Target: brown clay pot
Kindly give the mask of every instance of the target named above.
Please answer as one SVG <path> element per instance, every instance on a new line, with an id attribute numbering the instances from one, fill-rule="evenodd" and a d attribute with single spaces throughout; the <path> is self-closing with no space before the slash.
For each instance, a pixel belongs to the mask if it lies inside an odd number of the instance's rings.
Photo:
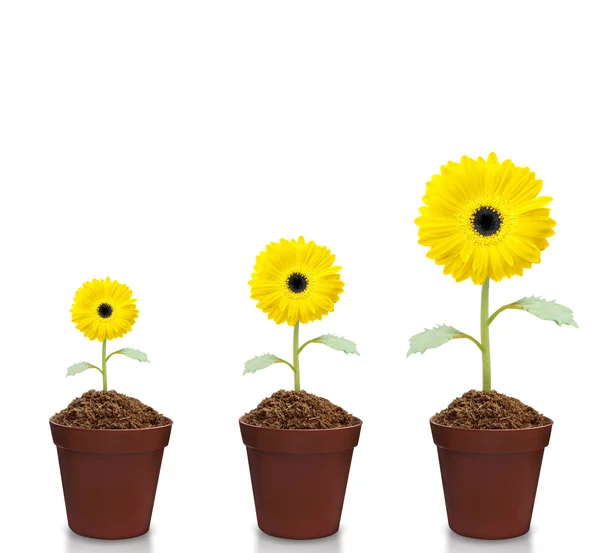
<path id="1" fill-rule="evenodd" d="M 485 539 L 502 539 L 520 536 L 529 531 L 544 450 L 549 442 L 552 426 L 552 421 L 547 426 L 515 430 L 474 430 L 448 427 L 430 421 L 434 441 L 437 446 L 444 491 L 449 526 L 455 533 L 467 537 Z"/>
<path id="2" fill-rule="evenodd" d="M 172 422 L 165 426 L 135 430 L 96 430 L 67 427 L 50 422 L 52 436 L 57 448 L 69 527 L 73 532 L 86 537 L 106 539 L 120 539 L 136 537 L 146 533 L 149 528 L 164 448 L 168 445 Z"/>
<path id="3" fill-rule="evenodd" d="M 272 536 L 291 539 L 312 539 L 325 537 L 338 532 L 354 446 L 358 444 L 362 423 L 349 427 L 321 430 L 289 430 L 266 428 L 249 425 L 240 420 L 241 435 L 247 450 L 258 525 L 263 532 Z"/>

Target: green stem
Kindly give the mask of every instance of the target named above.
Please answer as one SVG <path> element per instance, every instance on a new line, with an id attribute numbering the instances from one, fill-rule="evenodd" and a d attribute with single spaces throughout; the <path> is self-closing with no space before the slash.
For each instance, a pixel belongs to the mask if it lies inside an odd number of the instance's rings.
<path id="1" fill-rule="evenodd" d="M 455 337 L 459 339 L 464 338 L 468 339 L 471 341 L 483 352 L 483 347 L 479 341 L 472 336 L 465 333 L 463 333 Z"/>
<path id="2" fill-rule="evenodd" d="M 499 314 L 504 311 L 510 309 L 521 309 L 521 308 L 513 303 L 512 304 L 508 304 L 502 307 L 497 310 L 489 317 L 488 322 L 488 327 L 492 323 Z"/>
<path id="3" fill-rule="evenodd" d="M 306 342 L 299 348 L 298 353 L 300 354 L 306 346 L 312 343 L 316 343 L 317 341 L 317 339 L 312 339 Z"/>
<path id="4" fill-rule="evenodd" d="M 107 364 L 106 349 L 107 341 L 105 338 L 102 345 L 102 365 L 103 387 L 103 391 L 107 391 Z"/>
<path id="5" fill-rule="evenodd" d="M 300 391 L 300 377 L 299 354 L 299 323 L 298 321 L 294 327 L 293 344 L 293 357 L 294 379 L 294 391 Z"/>
<path id="6" fill-rule="evenodd" d="M 282 360 L 278 361 L 285 364 L 288 366 L 294 371 L 294 368 L 292 364 L 291 364 L 287 361 L 282 359 Z"/>
<path id="7" fill-rule="evenodd" d="M 482 358 L 483 386 L 483 391 L 487 391 L 491 390 L 491 357 L 490 350 L 489 327 L 489 291 L 490 279 L 488 276 L 482 285 L 481 304 L 481 316 L 480 320 L 481 332 Z"/>

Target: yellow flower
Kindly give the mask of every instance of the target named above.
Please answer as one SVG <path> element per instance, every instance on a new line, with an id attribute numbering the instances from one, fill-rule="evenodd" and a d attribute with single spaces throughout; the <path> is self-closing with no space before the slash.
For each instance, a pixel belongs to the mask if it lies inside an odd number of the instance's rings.
<path id="1" fill-rule="evenodd" d="M 441 168 L 441 174 L 434 175 L 428 183 L 423 201 L 425 205 L 420 208 L 421 216 L 414 221 L 419 227 L 419 244 L 430 247 L 427 256 L 444 267 L 444 274 L 450 274 L 459 282 L 470 277 L 475 284 L 482 284 L 488 276 L 495 281 L 515 275 L 522 276 L 524 268 L 531 268 L 532 264 L 540 262 L 540 254 L 548 245 L 547 238 L 553 235 L 556 222 L 549 216 L 550 210 L 546 207 L 553 199 L 547 196 L 538 196 L 543 184 L 528 167 L 517 167 L 510 159 L 500 163 L 496 155 L 492 152 L 486 161 L 480 157 L 476 160 L 463 156 L 460 163 L 450 162 Z"/>
<path id="2" fill-rule="evenodd" d="M 130 331 L 138 315 L 138 311 L 136 307 L 136 299 L 132 298 L 132 292 L 129 287 L 107 278 L 103 280 L 94 279 L 90 282 L 85 282 L 76 292 L 73 305 L 71 309 L 72 319 L 78 329 L 89 339 L 101 341 L 120 337 Z"/>
<path id="3" fill-rule="evenodd" d="M 252 299 L 258 300 L 257 306 L 278 324 L 286 322 L 292 327 L 298 322 L 306 323 L 315 320 L 321 320 L 322 316 L 332 311 L 344 286 L 339 274 L 341 267 L 333 265 L 335 257 L 327 247 L 317 245 L 314 241 L 306 242 L 302 236 L 296 240 L 281 239 L 279 243 L 271 242 L 257 257 L 252 278 L 249 282 Z"/>

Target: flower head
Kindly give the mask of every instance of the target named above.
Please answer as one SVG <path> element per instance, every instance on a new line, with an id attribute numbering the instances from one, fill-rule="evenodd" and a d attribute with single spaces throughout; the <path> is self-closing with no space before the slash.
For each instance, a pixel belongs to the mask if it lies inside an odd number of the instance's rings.
<path id="1" fill-rule="evenodd" d="M 517 167 L 510 159 L 500 163 L 496 155 L 492 152 L 486 161 L 480 157 L 476 160 L 463 156 L 460 163 L 450 162 L 428 182 L 419 217 L 414 221 L 419 227 L 419 244 L 430 247 L 427 256 L 444 267 L 444 274 L 451 274 L 458 282 L 470 278 L 475 284 L 482 284 L 488 277 L 496 281 L 515 275 L 522 276 L 523 270 L 540 261 L 540 254 L 548 245 L 547 238 L 554 234 L 555 221 L 549 217 L 550 210 L 546 207 L 552 200 L 547 196 L 539 196 L 543 183 L 526 167 Z"/>
<path id="2" fill-rule="evenodd" d="M 340 266 L 334 266 L 335 257 L 327 247 L 317 245 L 313 240 L 307 243 L 302 236 L 296 240 L 281 239 L 278 243 L 272 242 L 257 257 L 252 278 L 249 282 L 252 299 L 258 300 L 257 306 L 278 324 L 286 322 L 292 327 L 298 322 L 305 323 L 315 320 L 319 320 L 334 309 L 334 305 L 338 300 L 344 285 L 340 278 Z"/>
<path id="3" fill-rule="evenodd" d="M 132 298 L 132 292 L 129 287 L 107 278 L 103 280 L 94 279 L 85 283 L 76 291 L 74 301 L 71 309 L 72 319 L 78 329 L 89 339 L 102 341 L 120 337 L 130 331 L 138 315 L 138 311 L 136 307 L 136 299 Z"/>

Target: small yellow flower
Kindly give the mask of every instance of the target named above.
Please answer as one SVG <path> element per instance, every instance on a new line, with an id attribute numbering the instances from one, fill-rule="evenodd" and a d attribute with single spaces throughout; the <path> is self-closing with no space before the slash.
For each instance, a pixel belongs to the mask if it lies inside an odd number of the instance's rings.
<path id="1" fill-rule="evenodd" d="M 547 238 L 554 234 L 555 221 L 549 217 L 550 210 L 546 207 L 553 198 L 538 195 L 542 188 L 542 183 L 529 168 L 517 167 L 510 159 L 500 163 L 495 154 L 491 153 L 486 161 L 480 157 L 476 160 L 463 156 L 460 163 L 450 162 L 441 168 L 441 174 L 434 175 L 428 183 L 423 201 L 425 205 L 420 210 L 421 216 L 414 221 L 419 227 L 419 244 L 430 247 L 427 256 L 444 267 L 444 274 L 451 274 L 458 282 L 470 278 L 476 284 L 482 284 L 488 276 L 495 281 L 515 275 L 522 276 L 523 270 L 540 261 L 540 254 L 548 245 Z"/>
<path id="2" fill-rule="evenodd" d="M 130 331 L 138 315 L 138 311 L 136 307 L 136 299 L 132 298 L 132 292 L 129 287 L 107 278 L 103 280 L 94 279 L 90 282 L 86 282 L 76 291 L 73 305 L 71 309 L 72 319 L 78 329 L 89 339 L 102 341 L 120 337 Z"/>
<path id="3" fill-rule="evenodd" d="M 302 236 L 296 240 L 281 239 L 279 243 L 271 242 L 257 257 L 252 278 L 249 282 L 251 289 L 251 298 L 258 301 L 257 306 L 278 324 L 286 322 L 292 327 L 298 322 L 305 323 L 316 320 L 321 320 L 322 316 L 332 311 L 342 292 L 344 284 L 340 279 L 340 266 L 334 266 L 335 257 L 327 247 L 317 245 L 314 241 L 306 242 Z"/>

